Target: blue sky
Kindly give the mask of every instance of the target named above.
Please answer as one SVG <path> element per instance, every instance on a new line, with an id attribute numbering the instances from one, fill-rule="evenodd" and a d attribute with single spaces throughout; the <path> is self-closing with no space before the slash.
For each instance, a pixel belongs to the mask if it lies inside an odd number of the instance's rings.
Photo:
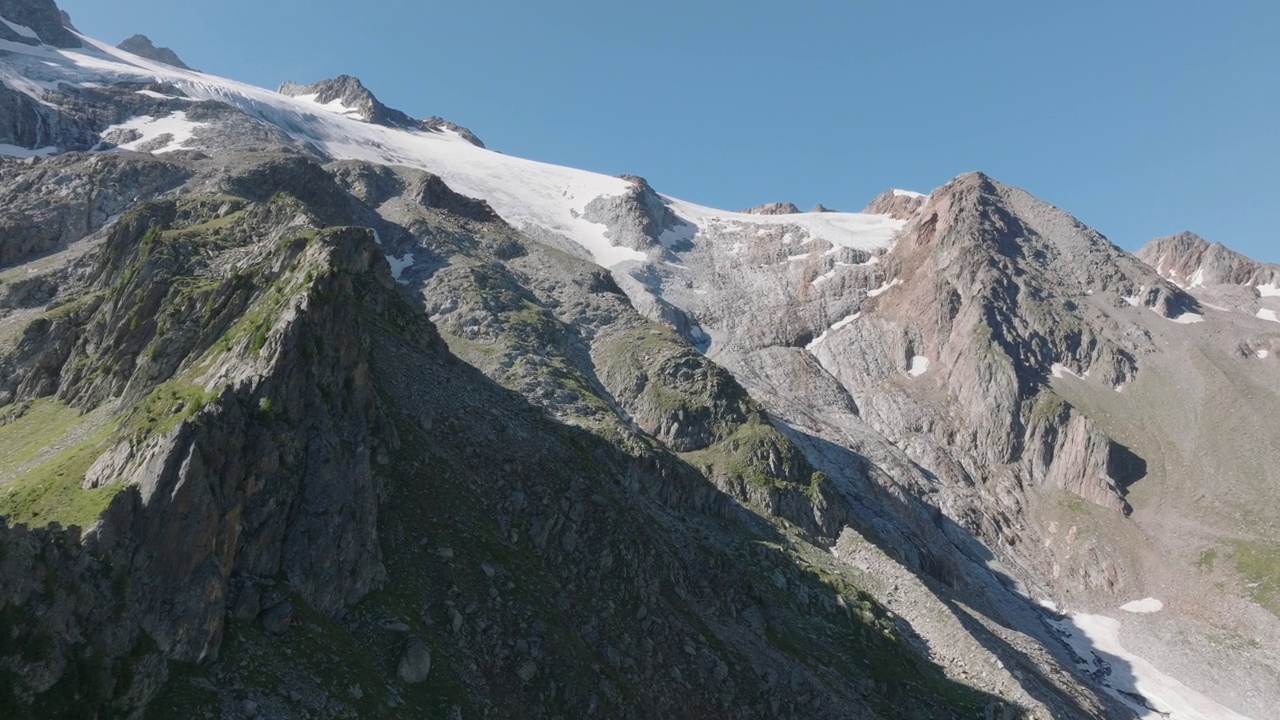
<path id="1" fill-rule="evenodd" d="M 384 102 L 417 116 L 440 115 L 473 129 L 489 146 L 516 155 L 604 172 L 643 174 L 660 192 L 727 209 L 781 200 L 856 210 L 887 186 L 927 191 L 962 172 L 979 169 L 1064 208 L 1130 250 L 1152 237 L 1187 229 L 1261 259 L 1280 262 L 1280 4 L 1273 0 L 1078 2 L 899 0 L 895 2 L 658 0 L 637 4 L 511 0 L 386 0 L 363 3 L 316 0 L 194 2 L 190 0 L 61 0 L 80 30 L 111 43 L 140 31 L 205 71 L 273 88 L 284 80 L 312 81 L 346 72 L 360 77 Z"/>

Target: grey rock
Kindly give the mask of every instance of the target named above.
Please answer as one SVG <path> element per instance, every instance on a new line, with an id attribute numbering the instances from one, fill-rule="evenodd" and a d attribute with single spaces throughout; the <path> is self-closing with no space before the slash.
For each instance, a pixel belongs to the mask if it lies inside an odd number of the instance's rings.
<path id="1" fill-rule="evenodd" d="M 273 635 L 282 636 L 288 633 L 292 625 L 294 617 L 294 609 L 291 602 L 285 601 L 270 608 L 262 613 L 261 620 L 265 629 Z"/>
<path id="2" fill-rule="evenodd" d="M 402 681 L 408 684 L 419 684 L 426 681 L 431 669 L 432 659 L 430 648 L 418 638 L 412 637 L 408 642 L 403 656 L 398 666 L 397 675 Z"/>
<path id="3" fill-rule="evenodd" d="M 146 35 L 136 34 L 121 42 L 117 47 L 139 56 L 186 70 L 191 70 L 172 49 L 165 47 L 157 47 Z"/>
<path id="4" fill-rule="evenodd" d="M 799 214 L 801 211 L 797 206 L 790 202 L 774 202 L 751 207 L 741 210 L 742 213 L 760 215 L 776 215 Z"/>
<path id="5" fill-rule="evenodd" d="M 888 215 L 897 219 L 910 219 L 924 204 L 927 198 L 922 195 L 895 190 L 887 190 L 873 199 L 863 211 L 864 213 Z"/>

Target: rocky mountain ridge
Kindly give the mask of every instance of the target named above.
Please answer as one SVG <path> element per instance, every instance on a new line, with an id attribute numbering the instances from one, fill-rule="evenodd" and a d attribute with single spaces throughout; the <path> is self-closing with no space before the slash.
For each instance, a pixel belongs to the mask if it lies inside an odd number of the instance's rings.
<path id="1" fill-rule="evenodd" d="M 13 717 L 130 713 L 162 717 L 522 716 L 871 717 L 1239 717 L 1225 706 L 1263 718 L 1279 673 L 1276 579 L 1268 574 L 1280 480 L 1256 448 L 1275 447 L 1279 345 L 1263 274 L 1235 258 L 1219 263 L 1235 288 L 1182 287 L 1058 209 L 976 172 L 927 194 L 887 190 L 862 213 L 729 213 L 667 197 L 636 176 L 606 177 L 487 152 L 457 127 L 396 114 L 349 76 L 277 94 L 186 70 L 140 63 L 86 37 L 79 51 L 56 54 L 37 42 L 5 56 L 0 130 L 26 158 L 1 161 L 0 278 L 0 478 L 0 616 L 0 708 Z M 1122 621 L 1143 631 L 1092 646 L 1100 617 L 1145 596 L 1163 609 Z M 1184 274 L 1217 252 L 1185 239 L 1156 245 Z M 19 16 L 44 27 L 53 3 L 30 1 Z"/>
<path id="2" fill-rule="evenodd" d="M 427 130 L 439 132 L 445 130 L 450 130 L 458 134 L 472 144 L 482 148 L 484 144 L 469 130 L 438 117 L 432 117 L 425 120 L 417 120 L 400 111 L 383 105 L 356 77 L 346 75 L 309 84 L 286 82 L 278 90 L 281 94 L 293 97 L 305 97 L 321 105 L 336 105 L 344 113 L 370 123 L 394 128 Z"/>

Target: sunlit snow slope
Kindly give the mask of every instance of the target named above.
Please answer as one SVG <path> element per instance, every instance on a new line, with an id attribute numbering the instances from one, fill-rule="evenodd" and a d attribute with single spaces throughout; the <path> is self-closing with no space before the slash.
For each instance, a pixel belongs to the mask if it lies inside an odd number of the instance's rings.
<path id="1" fill-rule="evenodd" d="M 82 36 L 85 48 L 70 50 L 0 41 L 0 49 L 12 54 L 0 60 L 0 81 L 41 101 L 44 92 L 63 83 L 84 88 L 119 82 L 167 82 L 192 99 L 224 102 L 277 127 L 297 139 L 308 142 L 334 159 L 350 159 L 417 168 L 438 175 L 457 192 L 487 201 L 499 215 L 515 227 L 558 234 L 582 246 L 598 264 L 608 267 L 648 258 L 646 253 L 610 243 L 605 227 L 581 217 L 588 203 L 596 198 L 623 195 L 630 187 L 629 180 L 513 157 L 474 146 L 451 131 L 414 131 L 369 124 L 340 103 L 320 104 L 306 97 L 292 97 L 230 80 L 160 64 Z M 904 223 L 886 216 L 845 213 L 817 213 L 782 216 L 760 216 L 720 211 L 670 199 L 674 211 L 699 229 L 709 222 L 731 222 L 755 225 L 794 224 L 836 245 L 869 249 L 885 247 Z M 143 131 L 144 139 L 121 146 L 130 150 L 161 132 L 173 133 L 175 139 L 161 151 L 200 148 L 199 130 L 179 112 L 167 118 L 136 117 L 119 126 Z M 0 148 L 7 155 L 31 154 L 28 150 Z"/>

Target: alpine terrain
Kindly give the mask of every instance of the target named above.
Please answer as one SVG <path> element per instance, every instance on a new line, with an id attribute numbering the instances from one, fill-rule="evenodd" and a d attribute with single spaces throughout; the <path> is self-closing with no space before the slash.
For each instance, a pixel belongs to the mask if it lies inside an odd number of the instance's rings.
<path id="1" fill-rule="evenodd" d="M 393 110 L 353 76 L 261 89 L 199 72 L 141 35 L 114 47 L 78 33 L 51 0 L 0 0 L 0 718 L 1164 718 L 1273 719 L 1280 694 L 1280 270 L 1189 234 L 1156 240 L 1133 256 L 1064 211 L 981 173 L 964 174 L 927 194 L 889 189 L 857 214 L 776 202 L 733 213 L 668 197 L 636 175 L 606 176 L 500 154 L 459 124 Z"/>

